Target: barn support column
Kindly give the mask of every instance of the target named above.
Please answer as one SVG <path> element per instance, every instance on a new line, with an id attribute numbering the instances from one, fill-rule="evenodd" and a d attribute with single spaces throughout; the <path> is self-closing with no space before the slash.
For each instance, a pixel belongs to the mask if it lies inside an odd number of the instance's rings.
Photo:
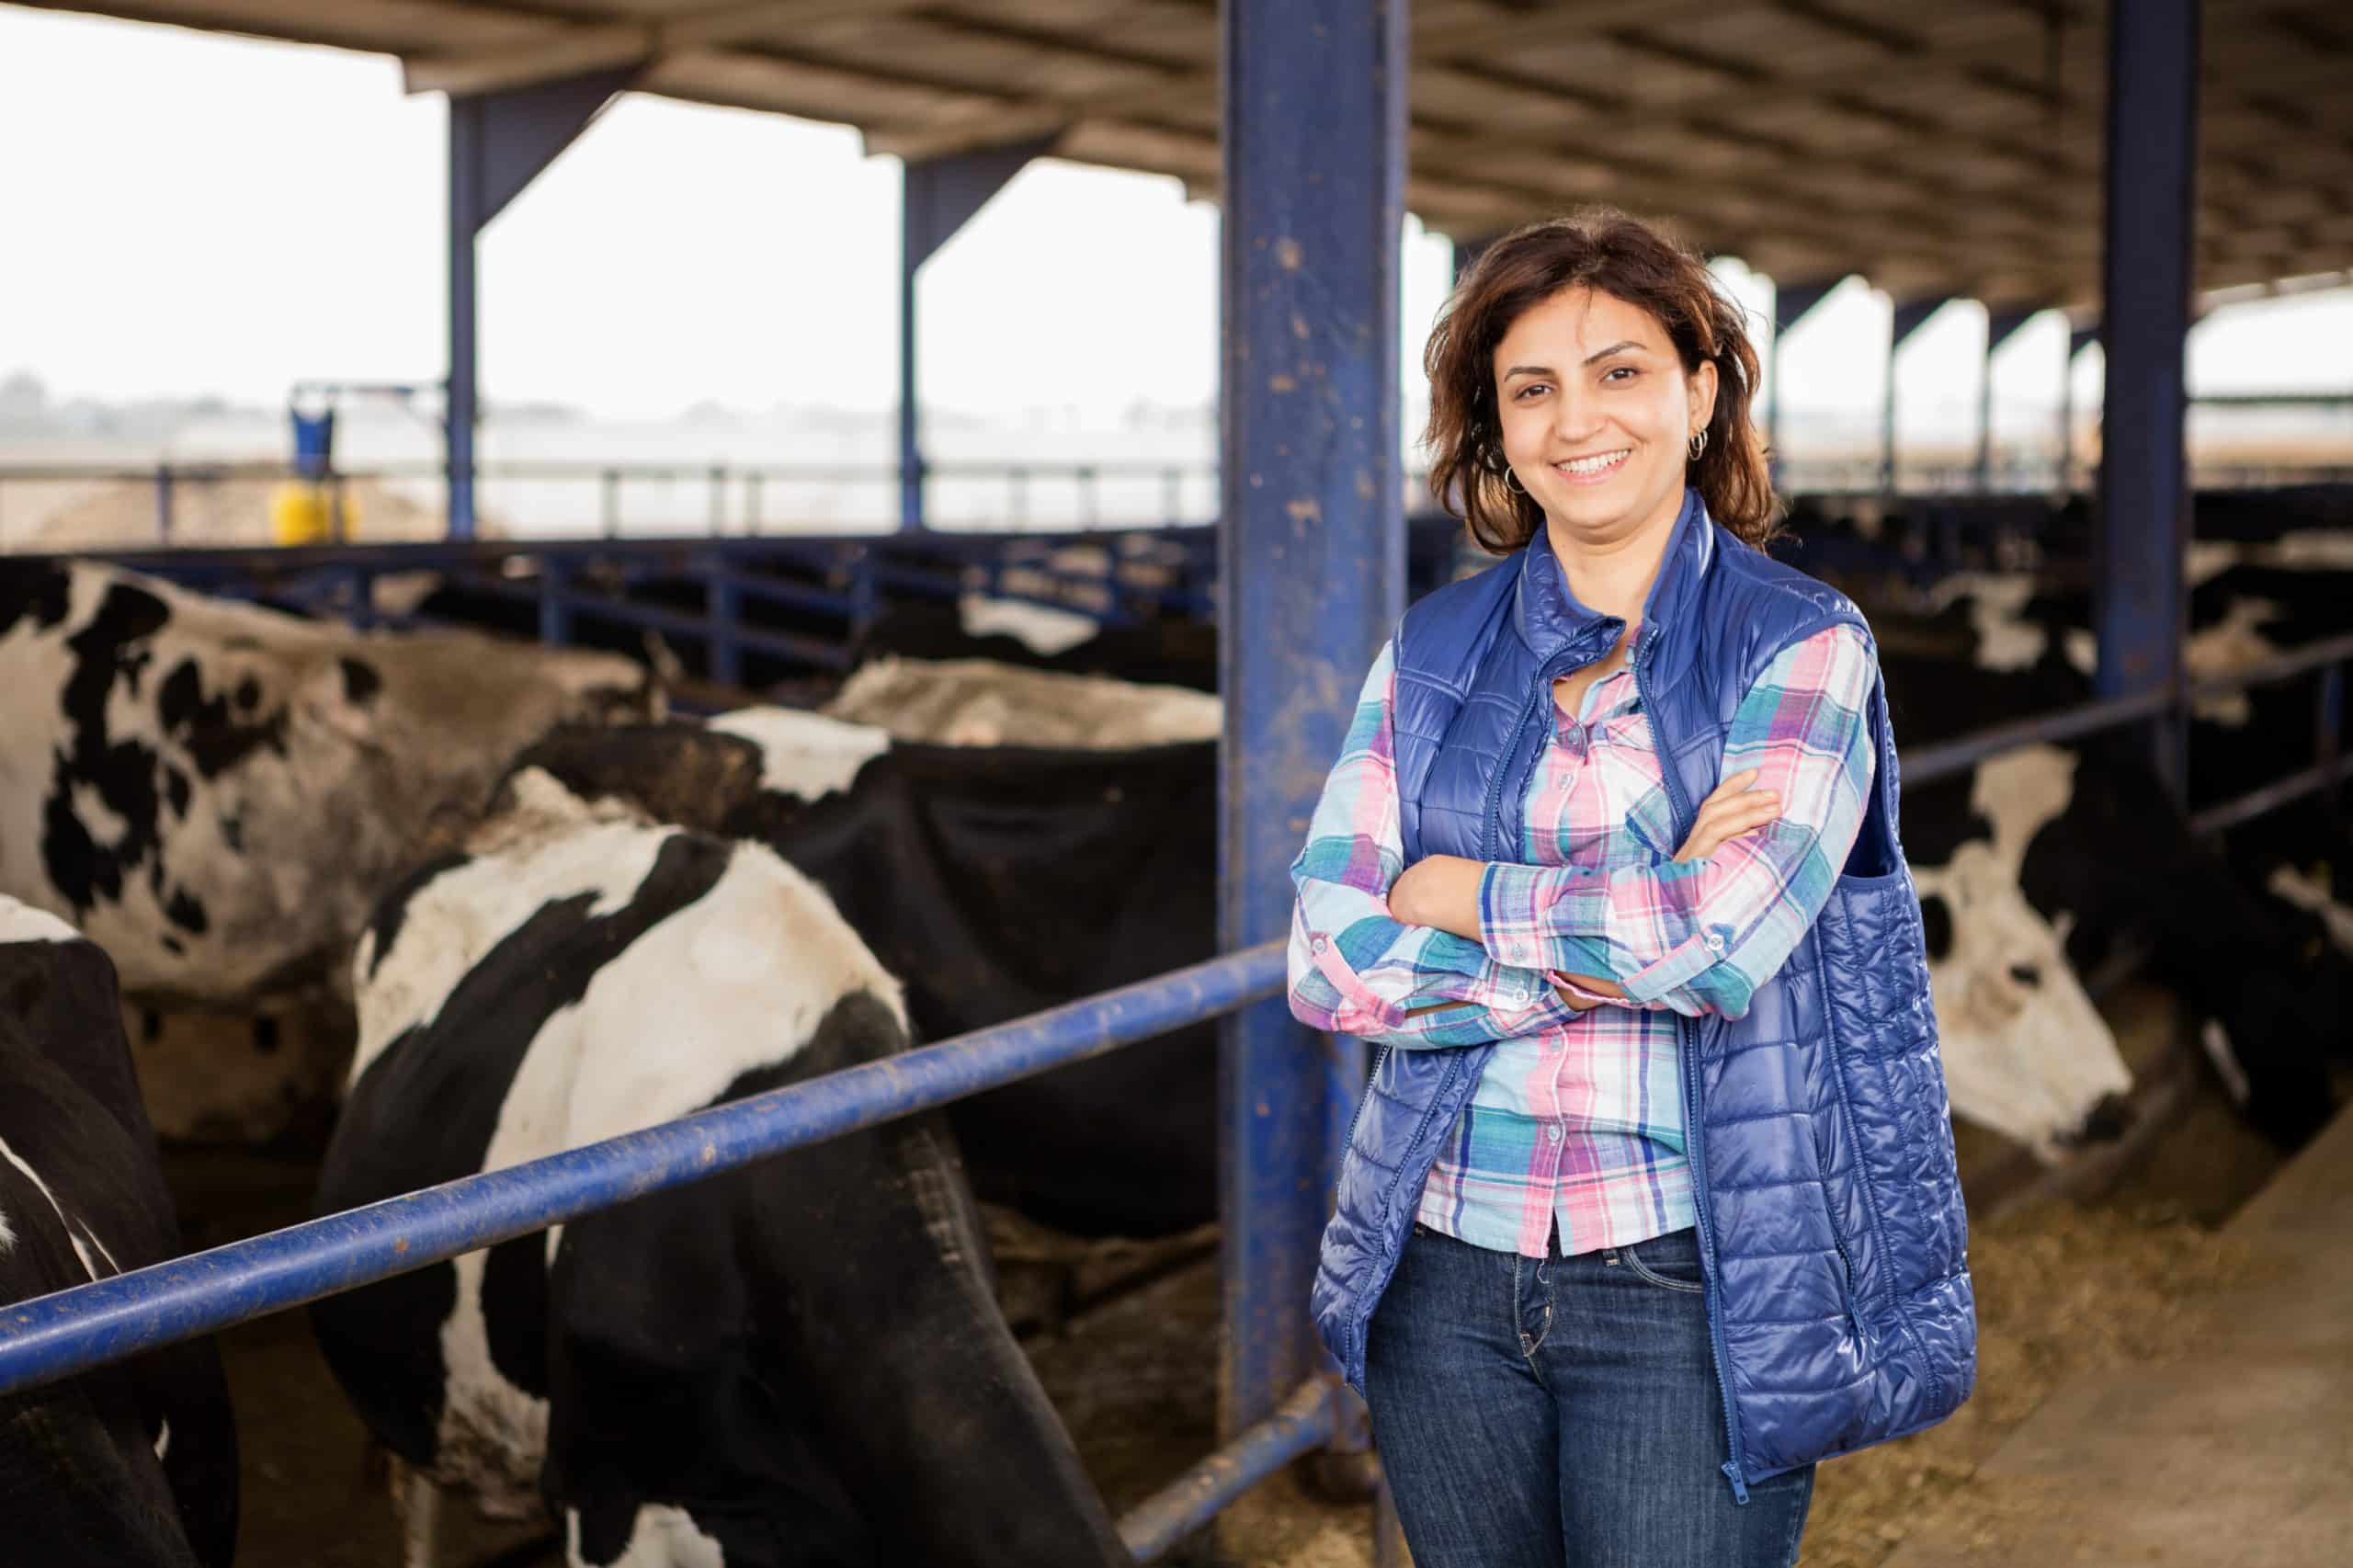
<path id="1" fill-rule="evenodd" d="M 2084 348 L 2100 338 L 2099 325 L 2075 325 L 2071 319 L 2060 390 L 2058 460 L 2056 492 L 2063 498 L 2073 493 L 2072 472 L 2075 460 L 2075 414 L 2073 384 L 2074 370 Z"/>
<path id="2" fill-rule="evenodd" d="M 1399 399 L 1400 261 L 1407 58 L 1407 0 L 1226 0 L 1222 8 L 1223 224 L 1222 461 L 1220 532 L 1221 683 L 1227 710 L 1221 767 L 1221 949 L 1232 950 L 1287 936 L 1293 893 L 1286 869 L 1301 847 L 1324 777 L 1339 755 L 1364 672 L 1403 609 L 1404 578 Z M 1304 1309 L 1348 1112 L 1365 1080 L 1362 1045 L 1306 1031 L 1279 998 L 1230 1016 L 1222 1026 L 1221 1062 L 1224 1341 L 1219 1424 L 1226 1439 L 1269 1414 L 1322 1364 Z"/>
<path id="3" fill-rule="evenodd" d="M 1949 300 L 1949 295 L 1920 300 L 1893 301 L 1887 357 L 1882 414 L 1881 490 L 1889 497 L 1895 494 L 1897 475 L 1897 368 L 1902 345 Z"/>
<path id="4" fill-rule="evenodd" d="M 912 161 L 904 167 L 902 248 L 899 285 L 900 369 L 899 426 L 900 528 L 912 531 L 925 527 L 925 463 L 921 453 L 917 373 L 916 282 L 921 267 L 1027 165 L 1046 151 L 1056 138 L 1051 136 L 1017 143 Z"/>
<path id="5" fill-rule="evenodd" d="M 1782 346 L 1784 337 L 1843 280 L 1843 276 L 1786 283 L 1775 278 L 1774 333 L 1768 350 L 1768 380 L 1770 391 L 1767 434 L 1772 481 L 1777 489 L 1781 482 L 1783 464 L 1782 448 L 1783 369 Z"/>
<path id="6" fill-rule="evenodd" d="M 2194 198 L 2197 150 L 2199 0 L 2145 0 L 2111 8 L 2107 132 L 2103 341 L 2107 356 L 2098 503 L 2094 528 L 2095 613 L 2098 652 L 2096 688 L 2103 697 L 2143 692 L 2174 684 L 2180 674 L 2185 616 L 2184 554 L 2189 533 L 2185 457 L 2185 346 L 2194 285 Z M 2155 724 L 2153 744 L 2158 770 L 2178 799 L 2186 790 L 2186 712 L 2177 711 Z"/>
<path id="7" fill-rule="evenodd" d="M 449 97 L 448 144 L 449 357 L 445 395 L 447 529 L 452 539 L 472 539 L 476 528 L 474 445 L 478 420 L 477 241 L 481 231 L 579 135 L 612 97 L 627 87 L 642 67 L 632 64 L 521 87 Z"/>
<path id="8" fill-rule="evenodd" d="M 1982 495 L 1992 489 L 1994 446 L 1994 360 L 1998 349 L 2043 307 L 2033 306 L 2015 308 L 1988 308 L 1987 334 L 1981 369 L 1979 420 L 1979 443 L 1976 460 L 1976 489 Z"/>

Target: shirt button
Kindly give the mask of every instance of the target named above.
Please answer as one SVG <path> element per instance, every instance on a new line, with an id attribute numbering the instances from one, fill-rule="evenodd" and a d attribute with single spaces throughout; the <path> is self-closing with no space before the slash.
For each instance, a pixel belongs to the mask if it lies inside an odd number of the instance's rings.
<path id="1" fill-rule="evenodd" d="M 1326 937 L 1318 936 L 1311 939 L 1311 949 L 1315 952 L 1320 953 L 1326 950 L 1328 945 Z"/>
<path id="2" fill-rule="evenodd" d="M 1726 945 L 1722 934 L 1711 931 L 1705 935 L 1704 943 L 1711 950 L 1722 954 Z"/>
<path id="3" fill-rule="evenodd" d="M 1562 1127 L 1556 1124 L 1549 1128 L 1549 1137 L 1552 1142 L 1558 1142 L 1563 1139 L 1563 1131 Z"/>

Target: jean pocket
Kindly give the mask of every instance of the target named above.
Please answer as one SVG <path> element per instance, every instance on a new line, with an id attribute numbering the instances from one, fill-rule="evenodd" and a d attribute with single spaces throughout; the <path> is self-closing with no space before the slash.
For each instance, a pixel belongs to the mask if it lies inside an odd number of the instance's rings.
<path id="1" fill-rule="evenodd" d="M 1618 1248 L 1618 1255 L 1635 1277 L 1655 1287 L 1695 1294 L 1704 1289 L 1695 1233 L 1688 1229 Z"/>

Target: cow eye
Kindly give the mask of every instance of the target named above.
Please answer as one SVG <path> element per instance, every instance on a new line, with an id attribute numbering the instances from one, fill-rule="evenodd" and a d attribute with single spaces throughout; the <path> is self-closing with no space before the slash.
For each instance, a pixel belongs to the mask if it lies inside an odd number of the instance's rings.
<path id="1" fill-rule="evenodd" d="M 2039 967 L 2024 964 L 2011 965 L 2008 971 L 2011 978 L 2019 984 L 2029 987 L 2039 987 L 2040 981 L 2040 972 Z"/>

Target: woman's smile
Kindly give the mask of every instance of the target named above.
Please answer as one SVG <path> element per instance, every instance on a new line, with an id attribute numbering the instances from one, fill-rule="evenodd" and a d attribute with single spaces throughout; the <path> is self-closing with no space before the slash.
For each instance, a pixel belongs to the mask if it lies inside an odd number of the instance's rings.
<path id="1" fill-rule="evenodd" d="M 1622 471 L 1632 451 L 1631 447 L 1621 447 L 1590 455 L 1558 460 L 1551 466 L 1565 483 L 1582 486 L 1605 483 Z"/>

